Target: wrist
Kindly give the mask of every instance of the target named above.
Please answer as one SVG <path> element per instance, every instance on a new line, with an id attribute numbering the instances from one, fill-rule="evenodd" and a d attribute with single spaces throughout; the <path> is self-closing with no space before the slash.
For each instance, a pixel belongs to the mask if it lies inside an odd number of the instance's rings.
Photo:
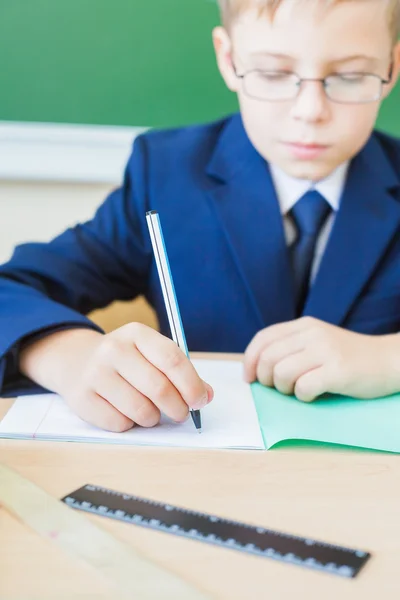
<path id="1" fill-rule="evenodd" d="M 33 381 L 45 388 L 61 395 L 72 385 L 81 372 L 89 357 L 97 346 L 103 334 L 93 330 L 80 328 L 66 330 L 50 334 L 39 340 L 30 344 L 21 350 L 19 358 L 19 371 Z"/>
<path id="2" fill-rule="evenodd" d="M 378 351 L 381 357 L 383 368 L 383 374 L 382 382 L 385 389 L 387 389 L 386 394 L 391 394 L 400 392 L 400 333 L 390 334 L 378 337 L 377 340 L 379 344 Z"/>

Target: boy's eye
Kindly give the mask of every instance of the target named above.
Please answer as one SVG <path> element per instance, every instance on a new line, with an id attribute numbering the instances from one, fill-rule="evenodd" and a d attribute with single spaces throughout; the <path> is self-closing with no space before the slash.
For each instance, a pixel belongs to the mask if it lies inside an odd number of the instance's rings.
<path id="1" fill-rule="evenodd" d="M 365 80 L 365 75 L 363 74 L 351 73 L 347 74 L 338 74 L 337 77 L 342 81 L 345 83 L 361 83 Z"/>
<path id="2" fill-rule="evenodd" d="M 278 82 L 285 81 L 291 79 L 292 75 L 291 73 L 283 72 L 259 72 L 259 77 L 267 81 L 274 82 Z"/>

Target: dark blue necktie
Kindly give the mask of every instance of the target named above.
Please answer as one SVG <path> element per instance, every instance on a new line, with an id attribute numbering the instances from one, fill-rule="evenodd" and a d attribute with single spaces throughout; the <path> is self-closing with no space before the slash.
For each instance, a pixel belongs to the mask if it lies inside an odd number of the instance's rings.
<path id="1" fill-rule="evenodd" d="M 330 206 L 321 194 L 315 190 L 311 190 L 298 200 L 292 209 L 289 214 L 293 217 L 297 230 L 298 236 L 295 242 L 291 248 L 291 252 L 295 289 L 296 312 L 298 317 L 302 314 L 309 287 L 309 282 L 316 244 L 319 233 L 330 211 Z"/>

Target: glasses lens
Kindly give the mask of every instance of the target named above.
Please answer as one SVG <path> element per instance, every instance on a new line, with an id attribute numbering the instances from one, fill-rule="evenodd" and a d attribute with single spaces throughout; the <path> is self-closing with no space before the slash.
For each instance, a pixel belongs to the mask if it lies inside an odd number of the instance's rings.
<path id="1" fill-rule="evenodd" d="M 326 93 L 331 100 L 343 103 L 359 103 L 370 102 L 378 100 L 381 96 L 382 89 L 381 80 L 377 77 L 373 75 L 355 74 L 342 75 L 344 76 L 335 75 L 331 76 L 326 79 Z"/>
<path id="2" fill-rule="evenodd" d="M 273 72 L 251 71 L 245 75 L 244 80 L 245 92 L 251 97 L 263 100 L 282 100 L 295 98 L 298 91 L 298 80 L 295 74 L 282 72 Z"/>

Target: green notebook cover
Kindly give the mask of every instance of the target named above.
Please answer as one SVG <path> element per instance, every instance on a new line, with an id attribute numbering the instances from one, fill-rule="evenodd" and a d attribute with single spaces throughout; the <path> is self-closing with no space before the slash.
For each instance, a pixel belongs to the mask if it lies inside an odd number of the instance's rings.
<path id="1" fill-rule="evenodd" d="M 274 389 L 265 387 L 258 383 L 253 383 L 252 390 L 266 448 L 269 449 L 280 442 L 296 440 L 340 445 L 398 453 L 400 452 L 400 394 L 369 400 L 363 400 L 337 395 L 328 395 L 311 403 L 305 403 L 298 400 L 293 396 L 286 396 Z"/>

